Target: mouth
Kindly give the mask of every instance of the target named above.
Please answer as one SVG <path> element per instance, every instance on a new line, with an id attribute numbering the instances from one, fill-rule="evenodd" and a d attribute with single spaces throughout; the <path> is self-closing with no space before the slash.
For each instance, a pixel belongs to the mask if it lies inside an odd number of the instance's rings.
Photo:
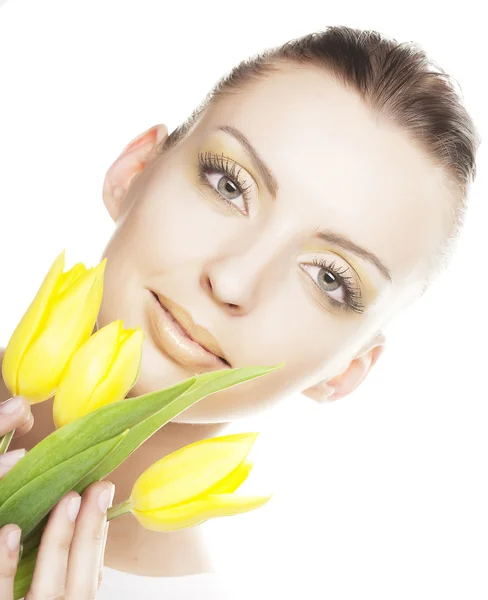
<path id="1" fill-rule="evenodd" d="M 169 357 L 185 367 L 217 369 L 232 368 L 230 364 L 225 357 L 216 340 L 209 331 L 200 325 L 195 324 L 190 314 L 180 306 L 157 292 L 150 290 L 150 319 L 151 327 L 154 339 L 159 348 Z"/>

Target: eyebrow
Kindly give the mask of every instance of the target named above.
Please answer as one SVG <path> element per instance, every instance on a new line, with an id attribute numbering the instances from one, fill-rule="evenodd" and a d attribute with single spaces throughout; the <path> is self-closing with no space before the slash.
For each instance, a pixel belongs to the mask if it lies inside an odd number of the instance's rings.
<path id="1" fill-rule="evenodd" d="M 277 181 L 270 169 L 253 146 L 241 131 L 229 125 L 221 125 L 216 128 L 234 137 L 243 146 L 261 175 L 271 195 L 275 200 L 279 187 Z M 321 240 L 340 246 L 375 265 L 382 275 L 391 283 L 392 279 L 390 272 L 387 268 L 376 255 L 356 244 L 344 235 L 328 231 L 322 231 L 317 234 Z"/>
<path id="2" fill-rule="evenodd" d="M 392 279 L 390 272 L 387 267 L 383 264 L 377 256 L 371 252 L 357 245 L 344 235 L 328 231 L 322 231 L 317 233 L 317 236 L 321 239 L 327 242 L 340 246 L 375 265 L 383 276 L 391 283 Z"/>
<path id="3" fill-rule="evenodd" d="M 220 125 L 218 129 L 232 136 L 239 141 L 244 148 L 262 177 L 270 193 L 275 200 L 276 198 L 277 192 L 279 188 L 277 181 L 270 169 L 254 147 L 252 145 L 242 132 L 232 126 L 226 125 Z"/>

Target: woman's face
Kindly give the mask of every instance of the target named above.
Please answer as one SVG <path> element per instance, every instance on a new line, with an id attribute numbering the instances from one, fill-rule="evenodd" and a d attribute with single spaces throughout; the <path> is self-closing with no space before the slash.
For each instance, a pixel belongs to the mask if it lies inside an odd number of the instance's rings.
<path id="1" fill-rule="evenodd" d="M 99 327 L 121 317 L 126 327 L 142 326 L 146 333 L 142 369 L 132 395 L 163 388 L 196 373 L 228 367 L 287 364 L 270 375 L 205 398 L 174 420 L 181 422 L 224 422 L 267 409 L 286 394 L 300 391 L 340 373 L 389 312 L 423 280 L 427 258 L 442 236 L 442 177 L 417 146 L 410 142 L 404 132 L 374 117 L 357 96 L 317 69 L 288 67 L 218 101 L 207 110 L 189 136 L 163 155 L 152 151 L 143 165 L 133 147 L 123 153 L 107 174 L 104 196 L 117 226 L 104 254 L 108 258 Z M 119 199 L 110 194 L 115 184 L 125 187 L 126 193 Z M 171 314 L 176 318 L 194 341 L 172 324 Z"/>

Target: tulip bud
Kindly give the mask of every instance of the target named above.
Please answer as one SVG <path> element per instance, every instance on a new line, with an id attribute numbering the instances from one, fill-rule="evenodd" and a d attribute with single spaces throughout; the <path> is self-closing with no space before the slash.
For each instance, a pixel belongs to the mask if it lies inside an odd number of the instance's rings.
<path id="1" fill-rule="evenodd" d="M 122 321 L 118 320 L 98 330 L 74 353 L 61 379 L 55 395 L 53 407 L 53 416 L 56 427 L 61 427 L 105 405 L 124 398 L 136 382 L 140 368 L 144 335 L 140 328 L 123 330 Z"/>
<path id="2" fill-rule="evenodd" d="M 13 396 L 22 395 L 32 403 L 40 402 L 48 399 L 54 394 L 62 374 L 73 353 L 88 339 L 94 328 L 100 307 L 103 290 L 103 278 L 106 258 L 98 266 L 88 269 L 80 262 L 64 274 L 64 250 L 54 262 L 32 302 L 14 332 L 5 351 L 2 367 L 3 379 Z"/>
<path id="3" fill-rule="evenodd" d="M 114 508 L 114 516 L 130 511 L 145 528 L 157 531 L 168 531 L 193 526 L 215 517 L 228 516 L 250 511 L 265 504 L 272 496 L 239 496 L 232 493 L 246 480 L 253 464 L 245 460 L 258 434 L 254 433 L 243 433 L 205 439 L 189 445 L 164 457 L 146 470 L 135 483 L 129 500 L 121 505 L 121 509 Z"/>

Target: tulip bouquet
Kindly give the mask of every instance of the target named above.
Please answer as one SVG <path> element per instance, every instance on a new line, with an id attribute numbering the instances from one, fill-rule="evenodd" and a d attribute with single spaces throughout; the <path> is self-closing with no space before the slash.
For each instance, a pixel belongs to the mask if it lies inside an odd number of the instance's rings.
<path id="1" fill-rule="evenodd" d="M 35 297 L 13 334 L 5 351 L 2 367 L 3 379 L 13 395 L 22 395 L 32 403 L 42 402 L 54 396 L 53 417 L 56 430 L 31 449 L 0 481 L 0 527 L 13 522 L 22 529 L 21 556 L 15 581 L 15 599 L 23 598 L 31 581 L 40 540 L 50 512 L 57 502 L 71 489 L 81 494 L 88 485 L 105 477 L 121 464 L 146 440 L 169 421 L 205 396 L 269 373 L 281 367 L 247 367 L 210 372 L 189 378 L 168 388 L 136 397 L 126 397 L 139 375 L 144 335 L 140 328 L 124 329 L 122 321 L 115 321 L 93 333 L 103 295 L 103 278 L 106 260 L 90 270 L 80 263 L 64 273 L 64 251 L 54 262 Z M 258 433 L 241 433 L 206 439 L 186 446 L 162 458 L 139 476 L 128 499 L 110 509 L 106 518 L 112 519 L 129 512 L 146 528 L 159 531 L 169 531 L 199 524 L 211 518 L 242 513 L 262 506 L 271 496 L 239 496 L 234 493 L 248 476 L 253 464 L 246 460 Z M 7 451 L 13 431 L 0 440 L 0 453 Z"/>

